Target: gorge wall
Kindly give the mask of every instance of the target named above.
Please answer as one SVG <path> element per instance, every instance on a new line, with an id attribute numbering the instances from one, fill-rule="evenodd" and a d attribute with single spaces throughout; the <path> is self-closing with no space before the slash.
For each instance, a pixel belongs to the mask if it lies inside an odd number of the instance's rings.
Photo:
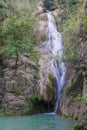
<path id="1" fill-rule="evenodd" d="M 76 64 L 75 63 L 73 67 L 71 64 L 71 66 L 69 65 L 67 69 L 66 80 L 65 86 L 63 90 L 63 94 L 61 99 L 60 101 L 60 105 L 59 110 L 61 114 L 66 116 L 69 117 L 73 118 L 79 121 L 87 121 L 87 106 L 83 101 L 76 99 L 75 98 L 75 97 L 79 97 L 80 96 L 85 100 L 87 100 L 87 39 L 86 37 L 87 33 L 86 28 L 85 30 L 86 26 L 85 22 L 85 18 L 87 14 L 87 0 L 84 3 L 83 9 L 84 9 L 83 19 L 80 23 L 79 31 L 78 32 L 79 36 L 81 39 L 81 41 L 78 47 L 80 48 L 79 53 L 79 58 Z M 85 26 L 85 29 L 84 27 Z"/>
<path id="2" fill-rule="evenodd" d="M 48 51 L 46 47 L 46 43 L 47 37 L 46 38 L 47 20 L 47 15 L 43 6 L 43 4 L 41 1 L 40 4 L 39 2 L 34 10 L 35 15 L 37 15 L 38 19 L 38 24 L 36 24 L 37 28 L 38 36 L 39 40 L 38 45 L 37 45 L 34 50 L 36 52 L 32 54 L 25 53 L 24 55 L 20 55 L 19 57 L 17 71 L 16 76 L 15 73 L 15 59 L 16 59 L 15 55 L 13 56 L 7 57 L 3 55 L 1 55 L 0 62 L 0 106 L 0 112 L 3 113 L 7 112 L 7 115 L 21 115 L 38 113 L 45 112 L 53 111 L 53 108 L 56 96 L 55 94 L 56 82 L 55 78 L 50 68 L 49 62 L 52 56 L 50 52 L 51 51 Z M 32 58 L 33 60 L 29 59 Z"/>
<path id="3" fill-rule="evenodd" d="M 46 11 L 44 7 L 42 2 L 40 2 L 34 10 L 36 13 L 36 17 L 39 16 L 38 23 L 38 30 L 37 32 L 40 40 L 38 44 L 35 48 L 35 52 L 38 52 L 39 56 L 37 56 L 37 53 L 32 53 L 33 57 L 35 60 L 33 61 L 29 59 L 31 55 L 27 54 L 21 55 L 19 58 L 18 64 L 18 68 L 16 76 L 14 74 L 15 60 L 15 56 L 10 57 L 6 57 L 2 55 L 0 57 L 0 105 L 0 111 L 1 113 L 6 111 L 10 113 L 10 115 L 18 115 L 33 114 L 43 112 L 52 112 L 53 110 L 54 105 L 56 97 L 56 80 L 50 68 L 49 61 L 50 61 L 52 57 L 51 53 L 47 50 L 46 45 L 46 41 L 48 40 L 46 35 L 47 21 Z M 80 94 L 80 96 L 87 99 L 87 33 L 85 29 L 84 31 L 84 24 L 82 21 L 79 30 L 79 35 L 81 39 L 79 58 L 78 62 L 72 67 L 73 66 L 68 65 L 67 70 L 66 78 L 66 82 L 64 87 L 62 96 L 60 101 L 59 112 L 61 115 L 73 118 L 79 121 L 82 121 L 87 120 L 87 105 L 86 105 L 80 101 L 74 99 Z M 58 13 L 60 16 L 60 11 L 63 12 L 63 10 L 61 9 L 55 9 L 52 13 L 55 19 L 59 18 L 58 17 Z M 86 0 L 84 4 L 84 14 L 86 17 L 87 13 L 87 0 Z"/>

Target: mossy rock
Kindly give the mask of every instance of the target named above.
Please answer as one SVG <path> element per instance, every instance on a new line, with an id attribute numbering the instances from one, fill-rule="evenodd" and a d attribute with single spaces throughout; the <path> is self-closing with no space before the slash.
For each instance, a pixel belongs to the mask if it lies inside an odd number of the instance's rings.
<path id="1" fill-rule="evenodd" d="M 72 78 L 71 81 L 71 87 L 67 89 L 66 94 L 69 95 L 75 95 L 75 97 L 78 93 L 81 94 L 82 94 L 83 87 L 84 79 L 84 75 L 82 71 L 83 70 L 80 70 L 77 75 L 77 76 Z"/>
<path id="2" fill-rule="evenodd" d="M 55 91 L 51 83 L 48 82 L 46 86 L 47 88 L 47 99 L 49 104 L 53 105 L 55 101 Z"/>
<path id="3" fill-rule="evenodd" d="M 81 124 L 76 124 L 73 128 L 73 130 L 83 130 L 87 130 L 87 129 L 85 129 L 85 124 L 83 123 L 79 123 Z"/>
<path id="4" fill-rule="evenodd" d="M 18 96 L 23 95 L 21 91 L 20 92 L 19 90 L 15 92 L 15 96 L 16 95 Z"/>
<path id="5" fill-rule="evenodd" d="M 5 111 L 0 111 L 0 117 L 7 116 L 11 116 L 13 114 L 11 112 Z"/>

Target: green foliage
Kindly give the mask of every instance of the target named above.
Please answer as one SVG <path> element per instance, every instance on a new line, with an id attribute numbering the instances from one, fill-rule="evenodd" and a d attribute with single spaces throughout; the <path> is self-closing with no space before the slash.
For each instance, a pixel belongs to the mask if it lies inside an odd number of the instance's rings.
<path id="1" fill-rule="evenodd" d="M 34 92 L 31 96 L 27 97 L 27 101 L 29 102 L 29 109 L 31 109 L 32 111 L 34 104 L 35 106 L 37 99 L 38 101 L 38 93 L 36 92 Z"/>
<path id="2" fill-rule="evenodd" d="M 36 92 L 34 93 L 30 96 L 30 102 L 31 100 L 34 104 L 38 98 L 38 93 Z"/>
<path id="3" fill-rule="evenodd" d="M 19 110 L 19 115 L 28 115 L 29 113 L 29 108 L 26 108 L 24 109 L 20 111 Z"/>
<path id="4" fill-rule="evenodd" d="M 1 6 L 0 11 L 0 15 L 3 15 L 0 18 L 1 18 L 0 23 L 0 45 L 1 45 L 0 49 L 0 53 L 1 55 L 5 55 L 9 56 L 16 55 L 15 66 L 16 70 L 17 68 L 17 63 L 19 59 L 19 55 L 25 53 L 31 53 L 31 56 L 29 58 L 34 60 L 34 61 L 38 63 L 39 59 L 39 55 L 37 51 L 36 54 L 32 54 L 33 50 L 34 52 L 34 47 L 35 47 L 38 40 L 38 36 L 36 34 L 36 19 L 35 15 L 32 10 L 32 9 L 37 7 L 35 7 L 37 3 L 39 0 L 21 0 L 14 0 L 16 1 L 10 0 L 1 0 L 0 3 Z"/>
<path id="5" fill-rule="evenodd" d="M 77 17 L 78 16 L 74 17 L 67 21 L 67 24 L 65 29 L 64 38 L 66 46 L 65 45 L 66 50 L 65 51 L 65 55 L 64 60 L 69 62 L 74 63 L 77 61 L 79 53 L 79 47 L 78 47 L 80 43 L 79 40 L 80 42 L 80 38 L 78 34 L 79 23 L 80 23 L 79 19 Z M 78 19 L 78 21 L 76 20 Z"/>
<path id="6" fill-rule="evenodd" d="M 32 68 L 37 71 L 38 73 L 40 69 L 39 66 L 36 66 Z"/>
<path id="7" fill-rule="evenodd" d="M 47 86 L 47 92 L 48 98 L 47 96 L 48 102 L 49 103 L 52 105 L 54 102 L 54 91 L 52 86 L 51 83 L 48 82 L 46 86 Z"/>
<path id="8" fill-rule="evenodd" d="M 36 80 L 40 80 L 40 76 L 38 75 L 36 76 L 34 76 L 35 81 Z"/>
<path id="9" fill-rule="evenodd" d="M 38 51 L 32 50 L 31 49 L 31 54 L 29 58 L 30 59 L 35 62 L 38 63 L 39 62 L 39 58 L 40 56 Z M 39 66 L 38 65 L 38 67 L 39 67 Z"/>
<path id="10" fill-rule="evenodd" d="M 6 47 L 5 45 L 5 52 L 6 50 L 8 54 L 10 53 L 12 55 L 11 53 L 12 53 L 14 54 L 16 50 L 17 49 L 18 49 L 18 53 L 22 52 L 21 51 L 23 52 L 26 48 L 30 48 L 31 50 L 31 44 L 28 37 L 29 37 L 29 35 L 32 30 L 32 24 L 29 19 L 25 17 L 26 18 L 21 18 L 13 17 L 8 19 L 7 18 L 5 26 L 3 27 L 4 33 L 5 43 Z M 9 52 L 10 50 L 11 52 Z"/>
<path id="11" fill-rule="evenodd" d="M 48 10 L 54 10 L 55 9 L 55 5 L 54 0 L 43 0 L 45 8 Z"/>
<path id="12" fill-rule="evenodd" d="M 28 107 L 27 111 L 24 111 L 28 114 L 29 114 L 33 113 L 31 114 L 38 113 L 39 113 L 43 111 L 44 112 L 45 112 L 45 108 L 43 106 L 45 105 L 43 104 L 40 105 L 40 103 L 38 99 L 38 93 L 36 92 L 34 92 L 31 96 L 27 97 L 27 100 L 29 104 L 29 109 Z"/>
<path id="13" fill-rule="evenodd" d="M 36 41 L 35 42 L 35 37 L 32 36 L 33 29 L 33 25 L 30 18 L 28 17 L 21 17 L 23 18 L 14 16 L 13 17 L 6 19 L 5 24 L 6 25 L 2 27 L 3 32 L 1 36 L 2 40 L 3 39 L 2 41 L 4 42 L 4 46 L 0 53 L 2 53 L 6 55 L 16 55 L 15 67 L 17 68 L 17 64 L 18 60 L 20 54 L 22 53 L 22 54 L 26 52 L 27 53 L 28 51 L 28 53 L 32 51 L 35 45 Z"/>
<path id="14" fill-rule="evenodd" d="M 73 99 L 76 101 L 79 101 L 85 103 L 83 104 L 87 104 L 87 99 L 86 99 L 83 97 L 79 95 Z"/>
<path id="15" fill-rule="evenodd" d="M 22 95 L 23 95 L 21 91 L 17 90 L 15 93 L 15 95 L 19 96 Z"/>
<path id="16" fill-rule="evenodd" d="M 1 113 L 0 111 L 0 116 L 10 116 L 12 113 L 11 112 L 3 111 Z"/>
<path id="17" fill-rule="evenodd" d="M 79 1 L 77 0 L 70 0 L 70 3 L 75 4 Z"/>
<path id="18" fill-rule="evenodd" d="M 73 128 L 72 130 L 83 130 L 83 125 L 81 124 L 76 124 Z"/>
<path id="19" fill-rule="evenodd" d="M 82 72 L 83 71 L 79 71 L 76 77 L 74 77 L 71 81 L 71 86 L 67 91 L 67 95 L 71 95 L 71 94 L 75 96 L 76 95 L 78 94 L 76 93 L 81 93 L 82 95 L 83 84 L 84 80 L 84 76 Z"/>
<path id="20" fill-rule="evenodd" d="M 5 18 L 6 14 L 6 3 L 2 0 L 0 2 L 0 22 Z"/>
<path id="21" fill-rule="evenodd" d="M 80 41 L 81 39 L 79 35 L 79 31 L 81 20 L 82 19 L 78 17 L 82 14 L 81 13 L 82 8 L 83 0 L 82 1 L 76 0 L 58 0 L 58 5 L 60 9 L 61 7 L 63 11 L 60 12 L 57 20 L 57 24 L 60 31 L 64 31 L 63 32 L 65 47 L 65 54 L 63 60 L 66 61 L 71 62 L 71 64 L 73 64 L 77 62 L 78 62 L 79 51 Z"/>

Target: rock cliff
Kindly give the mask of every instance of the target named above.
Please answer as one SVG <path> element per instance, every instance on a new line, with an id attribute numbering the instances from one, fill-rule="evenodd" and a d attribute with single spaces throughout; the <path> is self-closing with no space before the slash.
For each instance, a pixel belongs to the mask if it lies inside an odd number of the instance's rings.
<path id="1" fill-rule="evenodd" d="M 79 28 L 80 28 L 79 31 L 79 35 L 81 39 L 79 55 L 79 58 L 76 64 L 75 64 L 72 68 L 69 64 L 67 70 L 66 81 L 65 86 L 63 90 L 63 94 L 61 99 L 60 104 L 59 110 L 61 114 L 75 119 L 79 121 L 86 121 L 87 119 L 87 105 L 80 100 L 75 99 L 75 97 L 79 97 L 79 94 L 83 99 L 87 100 L 87 39 L 86 37 L 87 33 L 85 29 L 84 28 L 84 22 L 83 22 L 85 19 L 86 14 L 87 16 L 87 0 L 86 0 L 84 4 L 84 18 L 82 22 L 81 20 L 81 24 Z"/>
<path id="2" fill-rule="evenodd" d="M 32 53 L 31 55 L 27 53 L 23 55 L 20 55 L 19 58 L 18 63 L 16 76 L 15 73 L 15 63 L 16 57 L 14 56 L 7 57 L 5 56 L 1 56 L 0 61 L 0 106 L 0 111 L 2 112 L 6 111 L 11 112 L 17 114 L 31 114 L 39 112 L 39 113 L 42 112 L 52 111 L 55 99 L 55 90 L 56 86 L 55 79 L 52 72 L 51 71 L 49 63 L 51 56 L 50 52 L 47 50 L 46 46 L 46 42 L 43 42 L 47 40 L 46 33 L 47 23 L 47 19 L 44 7 L 42 2 L 40 2 L 36 7 L 34 10 L 34 13 L 39 16 L 37 16 L 38 18 L 38 22 L 37 29 L 39 41 L 38 45 L 35 48 L 35 52 L 37 53 Z M 37 55 L 38 52 L 38 57 Z M 32 59 L 33 57 L 33 61 Z M 37 61 L 38 59 L 38 63 Z"/>

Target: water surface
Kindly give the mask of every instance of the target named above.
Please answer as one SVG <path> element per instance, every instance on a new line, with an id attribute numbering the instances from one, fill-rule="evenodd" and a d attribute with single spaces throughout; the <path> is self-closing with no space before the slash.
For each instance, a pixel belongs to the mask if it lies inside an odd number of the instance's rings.
<path id="1" fill-rule="evenodd" d="M 17 117 L 6 117 L 0 118 L 0 130 L 71 130 L 74 124 L 74 122 L 70 120 L 64 119 L 63 119 L 57 115 L 55 114 L 40 114 L 31 116 Z"/>

